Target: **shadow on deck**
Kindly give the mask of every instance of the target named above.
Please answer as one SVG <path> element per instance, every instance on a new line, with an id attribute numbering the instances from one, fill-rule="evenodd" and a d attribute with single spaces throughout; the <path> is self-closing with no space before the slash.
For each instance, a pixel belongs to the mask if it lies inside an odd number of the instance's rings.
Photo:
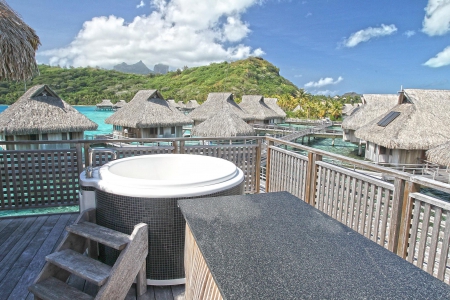
<path id="1" fill-rule="evenodd" d="M 59 214 L 57 215 L 31 216 L 16 218 L 8 218 L 0 219 L 0 299 L 33 299 L 33 295 L 28 292 L 27 288 L 35 279 L 45 263 L 45 256 L 53 252 L 62 239 L 66 231 L 64 230 L 66 226 L 72 224 L 79 214 Z M 147 292 L 141 299 L 168 300 L 166 299 L 184 300 L 184 284 L 179 286 L 157 287 L 149 287 Z M 95 295 L 96 291 L 96 287 L 81 279 L 76 277 L 72 277 L 68 280 L 70 284 L 84 290 L 88 294 Z M 134 286 L 132 287 L 126 298 L 127 300 L 136 299 Z"/>

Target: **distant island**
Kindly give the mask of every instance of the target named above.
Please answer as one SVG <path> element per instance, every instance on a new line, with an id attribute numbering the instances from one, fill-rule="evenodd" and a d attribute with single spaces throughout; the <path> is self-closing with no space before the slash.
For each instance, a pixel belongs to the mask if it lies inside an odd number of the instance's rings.
<path id="1" fill-rule="evenodd" d="M 150 69 L 140 60 L 139 62 L 130 65 L 124 62 L 113 67 L 113 70 L 126 73 L 145 75 L 152 74 L 164 74 L 168 73 L 169 69 L 169 65 L 160 64 L 156 64 L 153 71 Z"/>

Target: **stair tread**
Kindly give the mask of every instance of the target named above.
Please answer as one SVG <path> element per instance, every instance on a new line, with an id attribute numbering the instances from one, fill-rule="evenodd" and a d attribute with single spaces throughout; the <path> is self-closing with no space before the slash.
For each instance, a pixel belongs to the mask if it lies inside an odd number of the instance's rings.
<path id="1" fill-rule="evenodd" d="M 27 289 L 37 297 L 44 300 L 75 300 L 73 299 L 82 300 L 91 300 L 95 298 L 93 297 L 53 277 L 51 277 L 31 286 Z"/>
<path id="2" fill-rule="evenodd" d="M 46 260 L 57 266 L 74 274 L 97 285 L 98 286 L 102 286 L 110 276 L 111 267 L 101 262 L 91 258 L 83 255 L 77 252 L 70 249 L 66 249 L 61 251 L 55 252 L 47 256 L 46 255 Z"/>
<path id="3" fill-rule="evenodd" d="M 83 223 L 74 224 L 67 227 L 67 231 L 84 237 L 93 240 L 117 250 L 123 250 L 129 242 L 129 236 L 123 233 L 89 222 L 81 222 Z"/>

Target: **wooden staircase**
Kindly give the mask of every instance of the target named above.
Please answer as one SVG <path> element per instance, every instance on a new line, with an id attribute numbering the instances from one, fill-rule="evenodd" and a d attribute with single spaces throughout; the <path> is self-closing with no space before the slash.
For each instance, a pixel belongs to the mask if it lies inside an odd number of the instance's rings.
<path id="1" fill-rule="evenodd" d="M 124 299 L 136 278 L 136 284 L 137 298 L 145 293 L 147 288 L 145 260 L 148 253 L 148 229 L 147 224 L 141 223 L 135 226 L 130 236 L 95 224 L 95 209 L 90 209 L 83 212 L 78 218 L 73 225 L 66 227 L 68 233 L 55 252 L 45 257 L 47 262 L 35 281 L 28 289 L 35 295 L 35 299 L 66 299 L 70 300 L 79 299 Z M 73 287 L 69 286 L 66 282 L 71 274 L 73 274 L 98 286 L 99 290 L 95 298 Z M 121 252 L 113 267 L 96 260 L 98 255 L 98 242 Z M 88 250 L 89 257 L 83 254 Z"/>

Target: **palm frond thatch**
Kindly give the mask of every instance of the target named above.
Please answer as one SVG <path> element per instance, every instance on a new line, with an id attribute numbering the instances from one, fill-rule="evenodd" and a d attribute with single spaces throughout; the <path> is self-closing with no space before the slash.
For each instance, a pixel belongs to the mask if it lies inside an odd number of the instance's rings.
<path id="1" fill-rule="evenodd" d="M 98 125 L 89 119 L 63 100 L 53 91 L 46 85 L 38 85 L 31 88 L 13 104 L 0 114 L 0 131 L 5 135 L 23 135 L 45 133 L 76 132 L 80 132 L 88 130 L 96 130 Z"/>
<path id="2" fill-rule="evenodd" d="M 240 104 L 239 105 L 244 111 L 250 115 L 256 120 L 260 121 L 278 118 L 280 116 L 276 112 L 271 109 L 264 101 L 263 96 L 259 95 L 244 95 Z"/>
<path id="3" fill-rule="evenodd" d="M 355 131 L 355 137 L 392 149 L 421 150 L 428 150 L 444 143 L 450 140 L 450 119 L 448 113 L 450 110 L 450 90 L 433 90 L 405 89 L 403 101 L 401 104 L 397 105 L 384 114 L 376 118 L 364 126 Z M 377 123 L 383 119 L 388 113 L 393 111 L 400 112 L 400 115 L 386 126 L 379 126 Z"/>
<path id="4" fill-rule="evenodd" d="M 281 107 L 277 105 L 278 99 L 276 98 L 264 98 L 264 103 L 268 106 L 274 111 L 277 113 L 280 118 L 285 118 L 286 116 L 286 114 Z"/>
<path id="5" fill-rule="evenodd" d="M 201 105 L 193 110 L 189 115 L 193 120 L 197 121 L 202 122 L 209 118 L 217 112 L 223 110 L 227 105 L 236 114 L 242 119 L 246 121 L 255 119 L 254 118 L 242 110 L 233 99 L 233 94 L 229 93 L 209 93 L 207 100 Z"/>
<path id="6" fill-rule="evenodd" d="M 128 103 L 124 100 L 120 100 L 116 103 L 115 103 L 113 107 L 116 108 L 121 108 Z"/>
<path id="7" fill-rule="evenodd" d="M 200 106 L 200 104 L 198 104 L 197 100 L 190 100 L 186 103 L 185 108 L 190 109 L 194 109 Z"/>
<path id="8" fill-rule="evenodd" d="M 133 128 L 147 128 L 160 127 L 179 126 L 192 124 L 193 121 L 168 103 L 157 90 L 139 90 L 129 103 L 105 120 L 105 123 L 110 124 Z"/>
<path id="9" fill-rule="evenodd" d="M 40 44 L 40 40 L 35 31 L 24 22 L 15 11 L 11 9 L 5 1 L 0 0 L 0 81 L 9 80 L 24 81 L 31 78 L 38 73 L 38 67 L 35 58 L 35 52 Z"/>
<path id="10" fill-rule="evenodd" d="M 218 111 L 216 113 L 200 124 L 193 127 L 192 132 L 192 136 L 203 137 L 221 137 L 244 136 L 253 136 L 256 134 L 254 128 L 243 120 L 235 113 L 234 113 L 230 107 L 226 106 Z"/>
<path id="11" fill-rule="evenodd" d="M 446 143 L 431 149 L 426 152 L 427 160 L 437 164 L 449 167 L 450 165 L 450 141 Z"/>
<path id="12" fill-rule="evenodd" d="M 347 106 L 347 113 L 350 117 L 345 118 L 342 124 L 342 129 L 356 130 L 365 125 L 379 116 L 386 113 L 398 103 L 398 95 L 394 94 L 364 94 L 363 97 L 365 104 L 359 107 L 360 108 L 356 111 L 353 110 L 357 108 L 351 105 Z"/>

